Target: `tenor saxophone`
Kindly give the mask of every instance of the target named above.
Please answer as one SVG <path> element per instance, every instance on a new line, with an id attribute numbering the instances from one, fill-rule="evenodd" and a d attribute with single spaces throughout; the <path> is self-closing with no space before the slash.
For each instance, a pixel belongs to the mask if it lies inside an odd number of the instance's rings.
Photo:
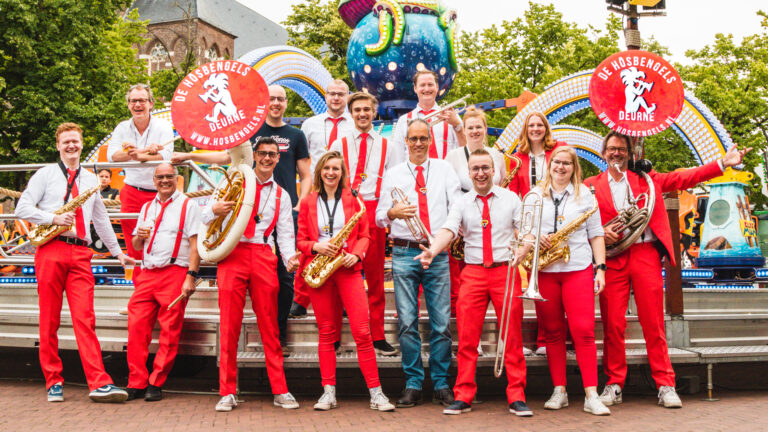
<path id="1" fill-rule="evenodd" d="M 360 210 L 354 214 L 344 226 L 329 242 L 338 247 L 340 252 L 334 257 L 330 257 L 325 255 L 317 255 L 304 269 L 301 274 L 302 277 L 309 286 L 313 288 L 318 288 L 323 285 L 332 274 L 336 272 L 341 265 L 344 254 L 341 250 L 352 230 L 366 212 L 366 208 L 360 196 L 353 191 L 353 195 L 355 195 L 359 204 Z"/>
<path id="2" fill-rule="evenodd" d="M 62 233 L 70 230 L 75 231 L 75 223 L 70 226 L 61 226 L 53 224 L 44 224 L 38 225 L 28 233 L 28 240 L 34 245 L 39 247 L 50 241 Z M 83 205 L 95 192 L 99 190 L 98 185 L 87 190 L 62 206 L 62 207 L 52 213 L 58 215 L 74 211 Z"/>
<path id="3" fill-rule="evenodd" d="M 594 203 L 593 208 L 583 214 L 569 223 L 550 237 L 550 248 L 540 250 L 538 265 L 538 269 L 540 270 L 562 259 L 566 264 L 570 259 L 570 249 L 567 243 L 571 235 L 597 211 L 598 207 L 598 202 L 594 195 L 595 194 L 594 187 L 590 187 Z M 532 268 L 533 260 L 533 252 L 529 252 L 526 256 L 522 263 L 523 267 L 528 271 Z"/>

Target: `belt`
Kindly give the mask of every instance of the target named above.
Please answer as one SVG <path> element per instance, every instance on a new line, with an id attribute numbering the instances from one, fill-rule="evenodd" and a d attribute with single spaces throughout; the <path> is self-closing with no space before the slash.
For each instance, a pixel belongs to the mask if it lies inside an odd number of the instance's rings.
<path id="1" fill-rule="evenodd" d="M 55 237 L 55 239 L 71 245 L 81 246 L 86 247 L 88 247 L 88 243 L 86 240 L 79 238 L 68 236 L 58 235 L 60 236 Z"/>
<path id="2" fill-rule="evenodd" d="M 396 246 L 416 249 L 420 249 L 420 245 L 424 245 L 425 247 L 429 246 L 427 244 L 414 241 L 407 240 L 401 239 L 393 239 L 393 245 Z"/>
<path id="3" fill-rule="evenodd" d="M 476 264 L 484 268 L 492 269 L 490 268 L 495 268 L 503 266 L 507 266 L 509 263 L 505 261 L 506 262 L 495 262 L 490 265 L 491 266 L 486 266 L 483 264 Z"/>
<path id="4" fill-rule="evenodd" d="M 127 184 L 129 186 L 137 190 L 142 192 L 146 192 L 157 193 L 157 190 L 148 189 Z"/>

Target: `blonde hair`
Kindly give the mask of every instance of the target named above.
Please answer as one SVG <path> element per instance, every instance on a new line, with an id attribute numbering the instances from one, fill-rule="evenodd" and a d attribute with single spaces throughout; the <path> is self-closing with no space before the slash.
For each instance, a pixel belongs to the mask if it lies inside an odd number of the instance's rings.
<path id="1" fill-rule="evenodd" d="M 341 160 L 342 173 L 338 187 L 340 191 L 347 186 L 347 181 L 348 173 L 347 168 L 341 153 L 337 151 L 328 151 L 320 157 L 315 167 L 313 178 L 313 190 L 320 193 L 324 191 L 324 184 L 322 180 L 322 169 L 330 159 L 337 159 Z"/>
<path id="2" fill-rule="evenodd" d="M 580 187 L 582 183 L 582 173 L 579 161 L 579 158 L 574 148 L 567 145 L 556 147 L 551 155 L 548 163 L 545 177 L 541 185 L 542 193 L 544 197 L 550 197 L 550 188 L 552 183 L 551 168 L 555 156 L 561 153 L 566 153 L 570 156 L 574 170 L 571 177 L 570 182 L 574 187 L 574 198 L 578 201 L 580 193 Z"/>
<path id="3" fill-rule="evenodd" d="M 531 145 L 528 139 L 528 125 L 530 120 L 534 115 L 540 118 L 544 124 L 545 128 L 545 133 L 543 143 L 544 151 L 548 151 L 554 148 L 556 143 L 551 134 L 551 127 L 545 115 L 540 112 L 531 112 L 526 117 L 522 129 L 518 138 L 519 144 L 519 151 L 523 154 L 528 154 L 531 149 Z"/>
<path id="4" fill-rule="evenodd" d="M 485 114 L 483 110 L 473 105 L 466 109 L 463 118 L 463 125 L 466 131 L 466 124 L 467 120 L 472 118 L 476 118 L 480 119 L 483 125 L 485 134 L 483 140 L 484 145 L 487 145 L 487 120 Z"/>

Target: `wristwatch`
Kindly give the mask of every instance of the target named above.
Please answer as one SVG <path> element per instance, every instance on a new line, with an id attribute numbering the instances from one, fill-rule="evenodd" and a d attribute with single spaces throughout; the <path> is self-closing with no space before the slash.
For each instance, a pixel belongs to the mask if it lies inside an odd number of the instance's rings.
<path id="1" fill-rule="evenodd" d="M 198 278 L 199 276 L 199 275 L 198 271 L 194 270 L 188 270 L 187 274 L 193 276 L 193 278 Z"/>
<path id="2" fill-rule="evenodd" d="M 604 263 L 600 263 L 602 264 L 597 264 L 595 267 L 596 270 L 601 270 L 606 271 L 607 269 L 607 265 Z"/>

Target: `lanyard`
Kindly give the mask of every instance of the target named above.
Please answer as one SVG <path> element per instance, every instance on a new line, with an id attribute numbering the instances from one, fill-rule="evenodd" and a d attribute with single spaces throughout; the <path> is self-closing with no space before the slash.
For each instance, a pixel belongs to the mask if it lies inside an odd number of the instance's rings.
<path id="1" fill-rule="evenodd" d="M 341 200 L 341 190 L 342 189 L 338 188 L 335 194 L 335 200 L 332 212 L 327 201 L 327 196 L 324 191 L 321 195 L 321 198 L 324 204 L 326 211 L 328 215 L 328 224 L 324 227 L 324 231 L 326 231 L 330 237 L 333 237 L 334 219 L 336 211 L 338 205 Z"/>
<path id="2" fill-rule="evenodd" d="M 565 209 L 565 207 L 569 193 L 566 190 L 560 198 L 555 198 L 551 190 L 552 195 L 552 199 L 554 206 L 554 221 L 553 225 L 554 229 L 553 233 L 556 233 L 558 230 L 558 222 L 561 217 L 564 221 L 564 216 L 559 216 L 559 207 L 562 201 L 563 205 L 563 212 Z"/>
<path id="3" fill-rule="evenodd" d="M 66 194 L 64 198 L 64 203 L 66 204 L 68 200 L 75 182 L 78 177 L 80 173 L 81 168 L 79 165 L 70 183 L 68 171 L 63 162 L 59 160 L 58 164 L 64 175 L 65 179 L 67 182 L 67 189 Z"/>

